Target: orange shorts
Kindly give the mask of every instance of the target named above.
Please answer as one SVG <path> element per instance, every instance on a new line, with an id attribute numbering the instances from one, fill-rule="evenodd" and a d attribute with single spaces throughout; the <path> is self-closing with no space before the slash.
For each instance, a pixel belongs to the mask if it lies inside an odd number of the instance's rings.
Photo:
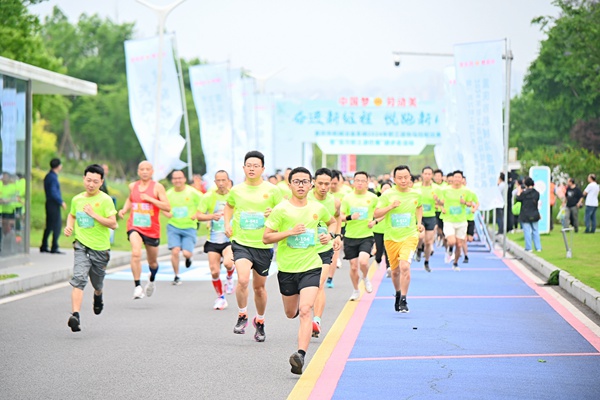
<path id="1" fill-rule="evenodd" d="M 392 270 L 398 267 L 400 261 L 405 261 L 411 263 L 416 249 L 418 244 L 418 237 L 411 237 L 401 242 L 398 242 L 390 240 L 385 240 L 384 244 L 387 253 L 388 261 L 389 265 Z"/>

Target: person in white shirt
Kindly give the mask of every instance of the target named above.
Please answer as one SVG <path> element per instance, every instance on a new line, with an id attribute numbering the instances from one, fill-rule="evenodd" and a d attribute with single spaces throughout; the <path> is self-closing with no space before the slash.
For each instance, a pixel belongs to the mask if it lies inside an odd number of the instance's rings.
<path id="1" fill-rule="evenodd" d="M 599 186 L 596 180 L 595 174 L 588 174 L 588 184 L 585 189 L 583 194 L 585 198 L 585 233 L 595 233 L 596 227 L 596 212 L 598 208 L 598 202 Z"/>

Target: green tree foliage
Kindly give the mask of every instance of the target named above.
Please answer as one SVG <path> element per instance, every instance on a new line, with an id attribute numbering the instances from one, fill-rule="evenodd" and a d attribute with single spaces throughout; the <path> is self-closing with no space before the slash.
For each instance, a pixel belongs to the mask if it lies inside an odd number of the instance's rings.
<path id="1" fill-rule="evenodd" d="M 544 17 L 537 18 L 533 22 L 540 25 L 547 35 L 547 39 L 542 41 L 539 56 L 531 65 L 526 76 L 522 95 L 513 100 L 511 116 L 511 134 L 515 136 L 512 144 L 520 147 L 533 148 L 542 145 L 564 146 L 574 142 L 580 145 L 589 143 L 580 141 L 581 135 L 569 135 L 573 128 L 580 121 L 586 122 L 600 117 L 600 2 L 588 0 L 557 0 L 553 3 L 561 8 L 561 13 L 558 18 Z M 596 131 L 594 135 L 599 136 L 600 132 Z"/>
<path id="2" fill-rule="evenodd" d="M 589 173 L 597 173 L 600 169 L 600 158 L 592 152 L 586 149 L 578 147 L 568 147 L 564 149 L 559 149 L 555 147 L 539 147 L 533 150 L 525 152 L 520 156 L 522 167 L 521 174 L 525 176 L 528 175 L 530 167 L 540 165 L 547 166 L 554 172 L 560 171 L 565 173 L 576 180 L 579 184 L 583 184 L 586 180 Z"/>
<path id="3" fill-rule="evenodd" d="M 32 124 L 32 140 L 35 144 L 32 149 L 32 166 L 35 168 L 46 168 L 52 158 L 56 156 L 57 147 L 56 146 L 56 136 L 54 133 L 47 131 L 48 122 L 39 118 Z"/>

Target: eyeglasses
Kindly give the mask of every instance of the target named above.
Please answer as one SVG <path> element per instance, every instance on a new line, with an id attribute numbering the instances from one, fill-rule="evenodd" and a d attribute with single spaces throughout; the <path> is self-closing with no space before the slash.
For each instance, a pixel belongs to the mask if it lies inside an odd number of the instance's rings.
<path id="1" fill-rule="evenodd" d="M 292 184 L 296 186 L 306 186 L 310 184 L 311 182 L 312 181 L 305 179 L 306 180 L 301 180 L 295 179 L 291 181 Z"/>
<path id="2" fill-rule="evenodd" d="M 253 169 L 257 169 L 262 168 L 262 165 L 258 164 L 246 164 L 244 165 L 246 168 Z"/>
<path id="3" fill-rule="evenodd" d="M 354 179 L 354 182 L 359 183 L 365 183 L 368 181 L 364 179 Z"/>

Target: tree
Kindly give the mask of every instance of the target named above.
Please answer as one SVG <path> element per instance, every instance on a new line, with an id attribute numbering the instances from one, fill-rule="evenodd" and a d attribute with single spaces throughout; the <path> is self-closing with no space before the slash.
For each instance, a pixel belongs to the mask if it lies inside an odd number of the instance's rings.
<path id="1" fill-rule="evenodd" d="M 32 142 L 36 144 L 32 148 L 32 166 L 39 168 L 46 168 L 50 161 L 56 154 L 57 147 L 56 146 L 57 139 L 54 133 L 47 131 L 48 122 L 38 117 L 34 123 L 33 121 L 32 132 Z"/>
<path id="2" fill-rule="evenodd" d="M 588 149 L 597 155 L 600 155 L 600 117 L 595 119 L 591 119 L 587 121 L 580 121 L 571 129 L 571 138 L 584 148 Z"/>

